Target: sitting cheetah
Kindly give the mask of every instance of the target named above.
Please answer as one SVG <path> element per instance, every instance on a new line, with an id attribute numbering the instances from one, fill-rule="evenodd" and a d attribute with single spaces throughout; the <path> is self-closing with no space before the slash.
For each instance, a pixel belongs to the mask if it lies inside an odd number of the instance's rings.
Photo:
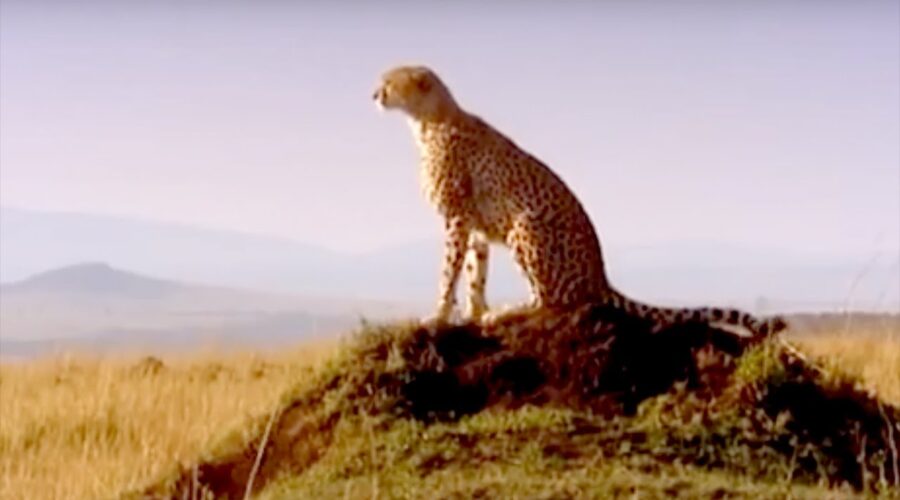
<path id="1" fill-rule="evenodd" d="M 589 217 L 573 193 L 553 171 L 480 118 L 463 110 L 437 75 L 424 66 L 400 66 L 385 72 L 373 97 L 381 109 L 400 109 L 407 114 L 421 155 L 421 178 L 426 197 L 444 218 L 445 240 L 444 259 L 435 321 L 447 321 L 454 305 L 456 285 L 465 259 L 468 282 L 467 315 L 474 321 L 490 320 L 491 316 L 486 314 L 485 287 L 489 242 L 501 243 L 510 248 L 516 262 L 528 280 L 531 292 L 530 308 L 566 309 L 585 303 L 605 303 L 663 323 L 691 320 L 746 327 L 754 334 L 767 335 L 787 326 L 778 316 L 762 322 L 745 312 L 715 308 L 674 309 L 649 306 L 629 299 L 613 289 L 606 275 L 599 241 Z"/>

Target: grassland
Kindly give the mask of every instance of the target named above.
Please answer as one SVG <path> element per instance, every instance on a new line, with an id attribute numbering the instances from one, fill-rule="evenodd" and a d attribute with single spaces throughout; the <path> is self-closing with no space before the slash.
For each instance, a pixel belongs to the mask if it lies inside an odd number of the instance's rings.
<path id="1" fill-rule="evenodd" d="M 329 424 L 327 433 L 313 427 L 306 449 L 289 448 L 292 460 L 306 464 L 295 473 L 275 473 L 257 493 L 264 498 L 349 497 L 467 498 L 476 496 L 561 497 L 584 495 L 600 497 L 727 496 L 754 497 L 845 498 L 856 494 L 845 485 L 829 485 L 809 474 L 803 478 L 782 459 L 761 460 L 753 447 L 726 442 L 702 443 L 710 422 L 694 418 L 711 407 L 692 413 L 692 399 L 678 390 L 644 401 L 634 417 L 602 417 L 571 409 L 527 405 L 513 409 L 492 408 L 459 420 L 429 423 L 401 417 L 377 405 Z M 231 448 L 250 450 L 247 464 L 254 465 L 253 440 L 277 441 L 282 430 L 270 428 L 269 415 L 286 415 L 297 395 L 312 392 L 325 374 L 356 369 L 357 359 L 329 343 L 317 343 L 276 354 L 204 353 L 193 357 L 93 359 L 82 355 L 0 366 L 0 497 L 5 498 L 111 498 L 133 493 L 199 463 L 213 463 Z M 801 338 L 804 351 L 825 358 L 829 367 L 858 378 L 887 402 L 900 405 L 900 331 L 892 327 L 867 331 L 838 330 Z M 341 406 L 346 397 L 322 391 L 315 411 Z M 704 454 L 705 446 L 714 446 L 707 462 L 681 459 Z M 377 381 L 365 380 L 356 385 L 377 393 Z M 685 418 L 676 428 L 664 421 L 676 413 Z"/>
<path id="2" fill-rule="evenodd" d="M 18 363 L 0 366 L 0 497 L 5 499 L 68 498 L 112 498 L 124 491 L 146 484 L 174 465 L 195 461 L 224 430 L 242 427 L 249 418 L 270 410 L 284 392 L 309 376 L 315 366 L 334 351 L 333 342 L 302 346 L 280 354 L 199 353 L 192 357 L 167 358 L 160 364 L 153 358 L 132 357 L 99 359 L 86 356 L 65 356 L 22 364 Z"/>
<path id="3" fill-rule="evenodd" d="M 855 375 L 862 381 L 877 391 L 886 400 L 900 405 L 900 332 L 867 332 L 827 334 L 798 341 L 805 352 L 822 359 L 832 366 L 844 372 Z"/>

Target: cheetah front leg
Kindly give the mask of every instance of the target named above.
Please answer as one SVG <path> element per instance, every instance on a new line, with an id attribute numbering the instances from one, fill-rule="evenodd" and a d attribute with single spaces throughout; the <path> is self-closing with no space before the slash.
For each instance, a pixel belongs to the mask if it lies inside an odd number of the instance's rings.
<path id="1" fill-rule="evenodd" d="M 537 271 L 536 267 L 539 247 L 531 236 L 534 232 L 531 220 L 528 216 L 523 216 L 516 219 L 511 230 L 506 236 L 506 244 L 512 252 L 515 261 L 527 282 L 530 296 L 526 302 L 518 304 L 508 305 L 497 310 L 490 311 L 482 316 L 482 324 L 486 326 L 492 326 L 508 318 L 537 311 L 543 307 L 542 295 L 545 288 L 537 277 Z"/>
<path id="2" fill-rule="evenodd" d="M 479 322 L 487 309 L 485 293 L 489 252 L 489 244 L 482 234 L 475 232 L 470 234 L 465 266 L 468 282 L 468 286 L 466 316 L 473 322 Z"/>
<path id="3" fill-rule="evenodd" d="M 445 221 L 445 229 L 444 254 L 439 289 L 439 296 L 436 314 L 425 322 L 434 322 L 439 324 L 446 323 L 449 319 L 455 305 L 456 287 L 461 270 L 467 247 L 470 230 L 464 218 L 458 217 L 447 217 Z"/>

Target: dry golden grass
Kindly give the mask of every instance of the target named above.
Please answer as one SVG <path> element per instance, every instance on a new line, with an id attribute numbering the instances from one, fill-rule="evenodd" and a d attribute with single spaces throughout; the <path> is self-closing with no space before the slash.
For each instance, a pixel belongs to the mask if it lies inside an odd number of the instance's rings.
<path id="1" fill-rule="evenodd" d="M 804 351 L 814 356 L 827 360 L 829 365 L 838 367 L 844 372 L 857 375 L 887 401 L 900 405 L 900 330 L 873 330 L 872 331 L 844 332 L 829 334 L 824 334 L 803 338 L 799 343 Z"/>
<path id="2" fill-rule="evenodd" d="M 112 498 L 126 489 L 146 484 L 177 463 L 191 462 L 225 429 L 233 429 L 252 415 L 258 415 L 270 408 L 291 385 L 304 378 L 319 361 L 329 356 L 337 344 L 324 342 L 293 349 L 283 353 L 266 355 L 215 353 L 197 354 L 192 357 L 163 358 L 163 365 L 135 356 L 124 359 L 92 359 L 85 357 L 67 357 L 0 366 L 0 495 L 5 499 L 34 498 Z"/>
<path id="3" fill-rule="evenodd" d="M 225 432 L 240 428 L 250 417 L 265 414 L 289 388 L 308 378 L 317 364 L 331 355 L 338 343 L 316 343 L 275 354 L 246 354 L 208 353 L 178 358 L 163 358 L 163 366 L 141 358 L 93 359 L 82 355 L 0 366 L 0 494 L 4 498 L 112 498 L 125 491 L 144 486 L 179 464 L 191 463 Z M 887 400 L 900 404 L 900 331 L 808 336 L 799 341 L 807 352 L 837 360 L 843 369 L 859 374 Z"/>

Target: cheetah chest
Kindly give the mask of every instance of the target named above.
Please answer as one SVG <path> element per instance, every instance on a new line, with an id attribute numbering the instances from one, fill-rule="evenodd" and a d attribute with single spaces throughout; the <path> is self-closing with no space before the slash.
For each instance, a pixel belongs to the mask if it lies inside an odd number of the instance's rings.
<path id="1" fill-rule="evenodd" d="M 493 151 L 488 148 L 479 147 L 479 141 L 465 132 L 449 127 L 414 126 L 413 130 L 421 157 L 421 182 L 424 196 L 444 216 L 454 213 L 466 215 L 473 229 L 479 231 L 492 241 L 503 242 L 510 227 L 515 206 L 514 199 L 510 195 L 510 180 L 505 178 L 503 170 L 499 168 Z"/>
<path id="2" fill-rule="evenodd" d="M 496 161 L 491 155 L 484 155 L 472 161 L 472 207 L 478 221 L 478 230 L 484 233 L 487 238 L 496 242 L 504 242 L 507 234 L 512 226 L 512 221 L 517 210 L 516 199 L 509 183 L 497 169 Z"/>

